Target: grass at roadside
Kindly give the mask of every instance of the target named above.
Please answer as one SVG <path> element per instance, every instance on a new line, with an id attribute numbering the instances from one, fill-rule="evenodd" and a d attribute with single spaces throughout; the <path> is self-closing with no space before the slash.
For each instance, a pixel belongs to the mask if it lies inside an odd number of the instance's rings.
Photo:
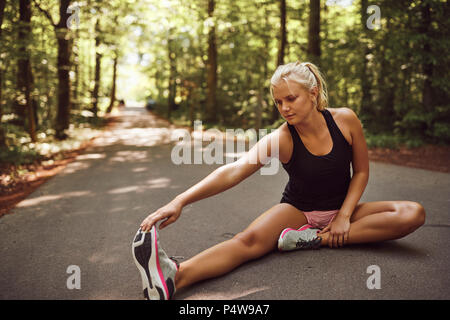
<path id="1" fill-rule="evenodd" d="M 104 127 L 108 125 L 109 121 L 103 117 L 94 123 L 81 123 L 76 127 L 72 125 L 66 132 L 68 136 L 66 140 L 57 140 L 54 136 L 54 131 L 50 129 L 45 132 L 38 132 L 38 142 L 32 142 L 28 136 L 18 136 L 10 137 L 10 145 L 4 148 L 0 148 L 0 195 L 5 195 L 26 177 L 33 175 L 37 168 L 52 166 L 57 162 L 67 158 L 68 153 L 82 148 L 90 141 L 99 135 Z"/>

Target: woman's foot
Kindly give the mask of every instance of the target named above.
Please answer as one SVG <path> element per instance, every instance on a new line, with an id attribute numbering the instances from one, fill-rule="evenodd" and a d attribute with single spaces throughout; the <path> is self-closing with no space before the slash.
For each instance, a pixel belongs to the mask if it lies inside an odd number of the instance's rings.
<path id="1" fill-rule="evenodd" d="M 319 229 L 313 229 L 310 225 L 306 224 L 298 229 L 287 228 L 282 231 L 278 241 L 278 249 L 281 251 L 289 251 L 303 249 L 319 249 L 321 245 L 322 238 L 317 235 L 317 232 L 319 232 Z"/>
<path id="2" fill-rule="evenodd" d="M 158 234 L 154 225 L 149 232 L 144 232 L 139 229 L 137 232 L 132 244 L 132 252 L 135 263 L 140 273 L 142 279 L 143 293 L 145 298 L 149 300 L 169 300 L 175 292 L 175 275 L 178 269 L 177 263 L 168 257 L 159 245 Z"/>

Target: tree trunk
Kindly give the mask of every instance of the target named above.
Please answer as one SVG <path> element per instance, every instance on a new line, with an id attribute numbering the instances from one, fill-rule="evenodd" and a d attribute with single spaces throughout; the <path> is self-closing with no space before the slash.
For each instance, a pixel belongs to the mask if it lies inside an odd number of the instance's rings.
<path id="1" fill-rule="evenodd" d="M 116 98 L 116 84 L 117 72 L 118 54 L 116 51 L 115 53 L 113 65 L 113 73 L 112 86 L 110 98 L 110 103 L 107 109 L 106 113 L 110 113 L 112 111 Z"/>
<path id="2" fill-rule="evenodd" d="M 157 102 L 159 102 L 163 100 L 163 94 L 164 88 L 161 81 L 163 72 L 161 71 L 161 67 L 162 63 L 160 63 L 160 60 L 157 60 L 157 62 L 155 65 L 155 84 L 157 91 Z"/>
<path id="3" fill-rule="evenodd" d="M 216 101 L 217 79 L 217 49 L 216 45 L 215 24 L 209 27 L 208 38 L 208 50 L 207 73 L 207 86 L 206 109 L 206 120 L 209 122 L 217 122 L 217 106 Z M 213 19 L 214 16 L 215 2 L 214 0 L 208 0 L 208 15 L 209 19 Z"/>
<path id="4" fill-rule="evenodd" d="M 266 102 L 265 102 L 263 97 L 264 93 L 264 82 L 265 78 L 261 77 L 260 76 L 259 87 L 257 91 L 257 101 L 255 111 L 256 116 L 255 121 L 255 130 L 258 131 L 261 129 L 262 125 L 262 115 L 263 111 L 266 107 Z"/>
<path id="5" fill-rule="evenodd" d="M 32 80 L 30 58 L 29 45 L 31 33 L 31 0 L 20 0 L 19 5 L 20 20 L 18 37 L 18 41 L 21 54 L 18 60 L 17 86 L 19 95 L 16 102 L 16 105 L 21 114 L 26 115 L 27 120 L 23 123 L 27 125 L 27 130 L 32 141 L 36 142 L 36 127 L 35 110 L 33 110 L 33 104 L 31 95 L 32 91 Z"/>
<path id="6" fill-rule="evenodd" d="M 278 50 L 277 61 L 277 66 L 284 64 L 284 61 L 285 51 L 287 43 L 286 12 L 286 0 L 280 0 L 279 4 L 280 12 L 280 31 L 279 29 L 280 35 L 279 33 L 280 38 Z M 274 122 L 279 118 L 279 113 L 277 108 L 273 108 L 272 111 L 272 115 L 271 119 L 273 123 Z"/>
<path id="7" fill-rule="evenodd" d="M 170 31 L 168 43 L 169 66 L 169 92 L 168 101 L 167 118 L 170 119 L 171 117 L 172 111 L 173 111 L 175 107 L 176 85 L 176 54 L 173 50 L 173 40 L 171 37 L 171 33 Z"/>
<path id="8" fill-rule="evenodd" d="M 424 61 L 422 65 L 422 71 L 425 77 L 423 86 L 422 95 L 422 104 L 424 112 L 432 112 L 433 108 L 433 89 L 432 85 L 433 69 L 433 65 L 428 57 L 432 55 L 428 32 L 431 24 L 431 11 L 429 3 L 421 3 L 421 18 L 422 22 L 420 26 L 419 32 L 424 35 L 423 51 Z"/>
<path id="9" fill-rule="evenodd" d="M 387 131 L 392 132 L 394 128 L 394 124 L 396 120 L 395 105 L 395 94 L 397 90 L 399 81 L 398 74 L 394 68 L 390 59 L 386 59 L 386 73 L 381 72 L 386 75 L 385 82 L 385 86 L 387 90 L 384 102 L 384 106 L 386 121 L 384 121 L 385 127 Z M 388 35 L 392 29 L 392 25 L 391 18 L 388 16 L 386 26 Z"/>
<path id="10" fill-rule="evenodd" d="M 3 21 L 4 13 L 4 9 L 6 4 L 6 0 L 0 0 L 0 40 L 1 38 L 1 28 Z"/>
<path id="11" fill-rule="evenodd" d="M 95 74 L 94 87 L 91 100 L 92 102 L 92 112 L 94 113 L 94 117 L 97 118 L 98 116 L 98 108 L 99 92 L 101 77 L 101 63 L 102 55 L 99 51 L 100 43 L 100 37 L 99 20 L 98 18 L 96 24 L 95 28 L 96 32 L 95 45 L 96 53 Z"/>
<path id="12" fill-rule="evenodd" d="M 320 57 L 321 53 L 320 46 L 320 0 L 310 0 L 310 13 L 309 18 L 308 41 L 308 45 L 307 54 L 310 61 L 317 65 L 320 65 Z"/>
<path id="13" fill-rule="evenodd" d="M 3 148 L 7 146 L 6 143 L 6 134 L 4 129 L 2 125 L 2 121 L 3 109 L 2 101 L 3 95 L 2 97 L 3 79 L 3 70 L 1 66 L 0 67 L 0 148 Z M 4 13 L 4 9 L 6 4 L 6 0 L 0 0 L 0 45 L 2 40 L 1 35 L 2 31 L 1 27 L 2 27 Z"/>
<path id="14" fill-rule="evenodd" d="M 70 15 L 66 12 L 70 4 L 70 0 L 60 0 L 60 6 L 59 11 L 60 19 L 58 24 L 55 28 L 58 46 L 57 66 L 58 74 L 58 93 L 57 122 L 55 127 L 56 131 L 55 138 L 62 140 L 67 138 L 67 134 L 63 131 L 69 128 L 70 118 L 71 99 L 70 96 L 70 80 L 69 73 L 71 64 L 70 59 L 71 53 L 70 49 L 71 45 L 69 30 L 66 23 Z"/>
<path id="15" fill-rule="evenodd" d="M 286 17 L 286 0 L 280 0 L 280 38 L 278 54 L 277 59 L 277 66 L 284 64 L 284 60 L 285 52 L 287 41 Z"/>
<path id="16" fill-rule="evenodd" d="M 362 43 L 363 47 L 362 55 L 362 60 L 361 79 L 360 77 L 361 85 L 361 91 L 362 93 L 359 112 L 361 116 L 364 123 L 370 123 L 372 119 L 372 105 L 371 82 L 371 76 L 368 70 L 368 64 L 369 62 L 367 56 L 373 52 L 369 47 L 367 43 Z M 368 30 L 366 26 L 367 14 L 368 0 L 362 0 L 360 9 L 362 32 L 363 36 L 366 41 L 369 39 L 368 34 Z"/>
<path id="17" fill-rule="evenodd" d="M 390 62 L 387 55 L 389 49 L 388 45 L 381 45 L 379 55 L 380 63 L 377 84 L 378 89 L 377 106 L 375 115 L 377 120 L 377 128 L 374 129 L 389 132 L 391 132 L 393 128 L 395 120 L 394 104 L 396 85 L 397 80 L 394 77 L 394 73 Z M 385 33 L 383 43 L 387 43 L 387 37 L 389 36 L 391 28 L 391 20 L 388 16 L 387 20 Z"/>
<path id="18" fill-rule="evenodd" d="M 73 95 L 72 106 L 75 110 L 79 110 L 80 103 L 79 101 L 79 97 L 80 75 L 80 50 L 79 29 L 77 26 L 75 33 L 75 37 L 76 41 L 74 41 L 73 46 L 74 59 L 74 64 L 75 82 L 72 89 Z"/>

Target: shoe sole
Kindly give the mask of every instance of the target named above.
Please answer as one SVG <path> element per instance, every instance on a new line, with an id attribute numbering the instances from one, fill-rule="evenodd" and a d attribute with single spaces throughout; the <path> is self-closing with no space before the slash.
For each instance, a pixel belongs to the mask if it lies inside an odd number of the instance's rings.
<path id="1" fill-rule="evenodd" d="M 132 252 L 135 263 L 139 271 L 141 276 L 144 298 L 148 300 L 168 300 L 168 291 L 159 262 L 158 251 L 155 226 L 153 226 L 149 233 L 138 230 L 132 244 Z"/>
<path id="2" fill-rule="evenodd" d="M 282 240 L 287 232 L 292 231 L 301 231 L 310 228 L 312 228 L 312 226 L 308 224 L 301 226 L 299 229 L 287 228 L 282 231 L 278 240 L 278 250 L 281 252 L 286 252 L 298 250 L 298 248 L 293 248 L 289 250 L 286 250 L 282 249 L 283 244 L 282 241 Z M 311 247 L 311 249 L 316 250 L 320 248 L 320 244 L 322 239 L 323 238 L 319 237 L 315 240 L 314 246 Z"/>

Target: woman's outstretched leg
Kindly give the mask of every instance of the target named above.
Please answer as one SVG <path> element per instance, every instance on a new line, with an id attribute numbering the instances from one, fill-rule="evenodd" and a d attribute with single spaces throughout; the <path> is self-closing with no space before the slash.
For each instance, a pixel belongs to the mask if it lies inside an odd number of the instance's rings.
<path id="1" fill-rule="evenodd" d="M 188 286 L 196 282 L 225 274 L 247 261 L 260 257 L 275 249 L 277 245 L 277 241 L 282 230 L 287 227 L 298 228 L 307 223 L 306 218 L 303 213 L 291 205 L 286 203 L 280 203 L 265 212 L 254 221 L 242 232 L 236 235 L 234 238 L 218 244 L 202 252 L 190 259 L 180 264 L 180 267 L 175 278 L 175 285 L 177 289 Z"/>
<path id="2" fill-rule="evenodd" d="M 425 210 L 419 203 L 407 201 L 381 201 L 379 202 L 371 202 L 358 204 L 350 220 L 351 224 L 347 244 L 353 244 L 374 242 L 397 239 L 401 238 L 409 234 L 425 223 Z M 322 239 L 322 246 L 327 246 L 330 233 L 327 232 L 321 235 Z"/>

